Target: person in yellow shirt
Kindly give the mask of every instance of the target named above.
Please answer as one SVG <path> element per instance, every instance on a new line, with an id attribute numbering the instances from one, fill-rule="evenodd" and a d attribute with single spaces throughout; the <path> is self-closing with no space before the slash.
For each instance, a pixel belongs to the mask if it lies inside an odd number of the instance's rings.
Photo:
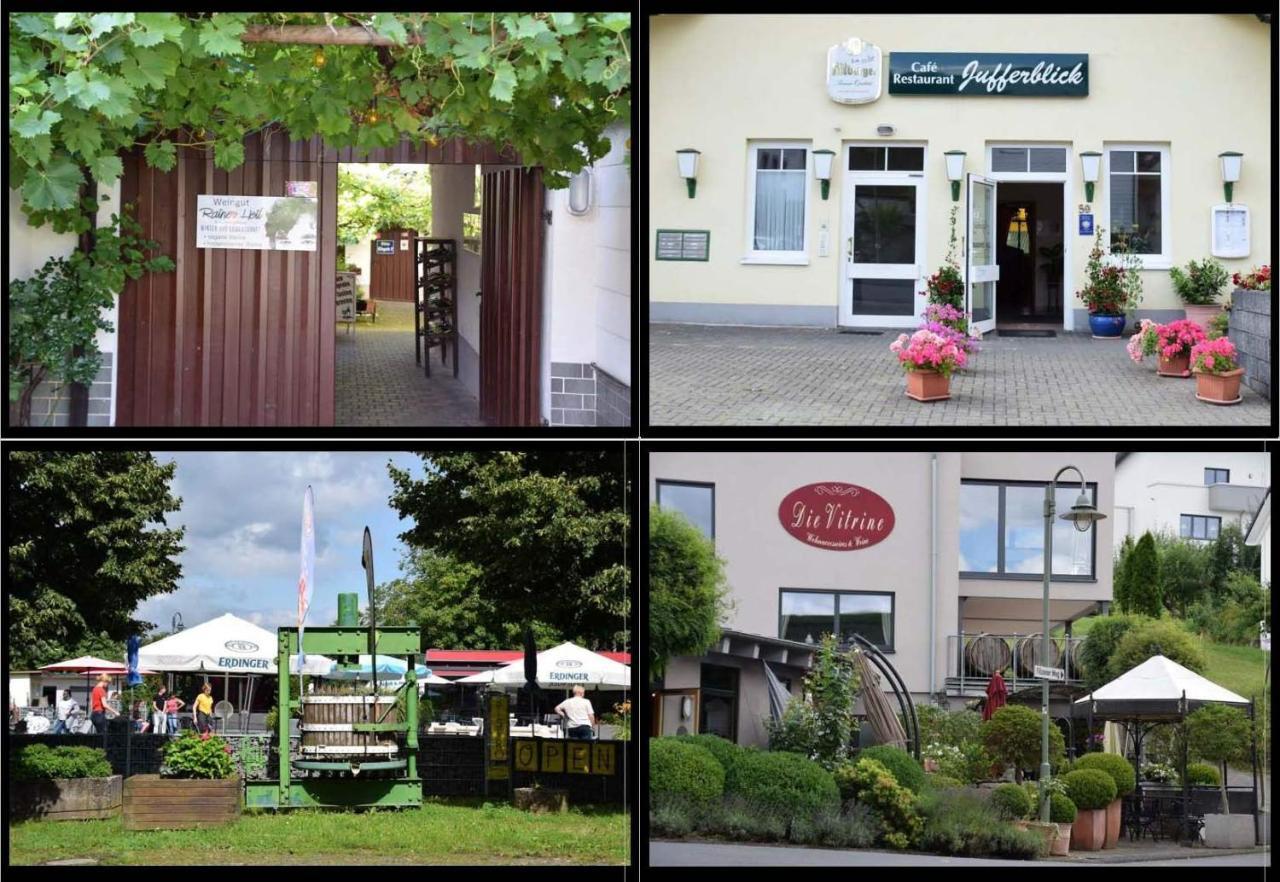
<path id="1" fill-rule="evenodd" d="M 196 728 L 201 735 L 212 732 L 212 717 L 213 703 L 211 695 L 211 685 L 206 683 L 195 700 L 194 705 L 196 720 Z"/>

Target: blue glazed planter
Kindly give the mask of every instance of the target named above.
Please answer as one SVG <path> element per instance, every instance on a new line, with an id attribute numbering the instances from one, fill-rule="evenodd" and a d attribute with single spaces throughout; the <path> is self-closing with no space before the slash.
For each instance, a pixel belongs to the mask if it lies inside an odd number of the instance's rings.
<path id="1" fill-rule="evenodd" d="M 1092 336 L 1102 338 L 1116 338 L 1120 337 L 1126 322 L 1125 316 L 1100 315 L 1092 314 L 1088 317 Z"/>

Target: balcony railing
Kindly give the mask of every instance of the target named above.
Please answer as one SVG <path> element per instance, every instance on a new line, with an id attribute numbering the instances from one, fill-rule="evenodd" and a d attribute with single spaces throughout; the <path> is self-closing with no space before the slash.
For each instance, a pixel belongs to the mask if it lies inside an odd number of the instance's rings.
<path id="1" fill-rule="evenodd" d="M 1041 684 L 1032 671 L 1035 665 L 1042 664 L 1042 637 L 1036 634 L 962 633 L 948 636 L 947 653 L 948 664 L 946 684 L 952 694 L 975 694 L 984 691 L 992 675 L 999 671 L 1009 692 Z M 1085 638 L 1050 636 L 1052 648 L 1047 667 L 1064 669 L 1066 685 L 1079 685 L 1083 683 L 1083 673 L 1080 669 L 1079 648 Z"/>

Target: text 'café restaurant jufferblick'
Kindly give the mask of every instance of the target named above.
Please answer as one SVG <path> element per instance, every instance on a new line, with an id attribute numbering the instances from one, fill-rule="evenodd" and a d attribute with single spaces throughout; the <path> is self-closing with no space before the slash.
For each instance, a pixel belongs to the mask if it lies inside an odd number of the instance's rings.
<path id="1" fill-rule="evenodd" d="M 966 281 L 966 308 L 979 331 L 1014 323 L 1088 332 L 1087 311 L 1078 297 L 1097 228 L 1107 249 L 1122 243 L 1139 255 L 1144 293 L 1136 317 L 1167 321 L 1185 316 L 1167 271 L 1212 256 L 1232 274 L 1271 260 L 1270 15 L 998 15 L 663 15 L 651 19 L 650 317 L 651 321 L 833 327 L 914 327 L 925 308 L 926 280 L 941 267 L 948 252 L 953 207 L 957 209 L 955 259 Z"/>

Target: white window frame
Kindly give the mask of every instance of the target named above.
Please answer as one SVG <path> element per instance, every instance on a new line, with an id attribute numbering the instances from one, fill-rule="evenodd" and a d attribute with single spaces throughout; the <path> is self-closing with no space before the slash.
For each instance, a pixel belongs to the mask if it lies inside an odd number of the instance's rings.
<path id="1" fill-rule="evenodd" d="M 748 140 L 747 187 L 744 252 L 741 264 L 783 265 L 809 265 L 809 251 L 811 240 L 812 210 L 812 140 Z M 754 243 L 756 180 L 758 153 L 759 149 L 798 149 L 805 149 L 805 197 L 803 235 L 803 249 L 799 251 L 757 250 L 753 248 Z"/>
<path id="2" fill-rule="evenodd" d="M 1161 253 L 1140 255 L 1141 269 L 1169 269 L 1173 266 L 1172 249 L 1171 158 L 1170 144 L 1150 143 L 1122 143 L 1104 142 L 1103 147 L 1102 177 L 1103 191 L 1099 213 L 1100 224 L 1106 232 L 1105 239 L 1108 254 L 1106 260 L 1113 265 L 1119 263 L 1109 255 L 1111 226 L 1110 221 L 1110 152 L 1115 151 L 1160 152 L 1161 206 Z"/>
<path id="3" fill-rule="evenodd" d="M 1073 218 L 1076 207 L 1071 197 L 1074 192 L 1073 169 L 1074 156 L 1071 142 L 1017 142 L 991 141 L 985 145 L 985 171 L 982 176 L 998 182 L 1015 182 L 1062 183 L 1064 187 L 1063 196 L 1063 240 L 1064 244 L 1062 301 L 1063 305 L 1063 327 L 1065 331 L 1073 331 L 1075 327 L 1075 301 L 1073 283 L 1073 253 L 1077 230 Z M 993 172 L 993 148 L 1003 148 L 1060 148 L 1066 151 L 1066 172 Z"/>

